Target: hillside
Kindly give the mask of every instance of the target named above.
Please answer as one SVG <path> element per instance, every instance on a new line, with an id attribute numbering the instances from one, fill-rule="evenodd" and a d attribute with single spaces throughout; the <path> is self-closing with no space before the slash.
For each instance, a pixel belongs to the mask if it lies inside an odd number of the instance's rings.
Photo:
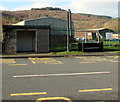
<path id="1" fill-rule="evenodd" d="M 38 18 L 49 16 L 55 17 L 57 18 L 66 19 L 67 11 L 63 10 L 37 10 L 31 9 L 33 10 L 29 10 L 15 11 L 2 11 L 2 24 L 5 25 L 9 25 L 25 20 L 29 19 Z M 86 29 L 91 28 L 89 29 L 96 28 L 100 28 L 106 26 L 104 25 L 108 23 L 106 22 L 110 22 L 112 19 L 112 17 L 106 16 L 101 16 L 89 14 L 73 13 L 72 14 L 72 21 L 74 22 L 75 26 L 75 28 L 76 30 L 81 29 Z"/>

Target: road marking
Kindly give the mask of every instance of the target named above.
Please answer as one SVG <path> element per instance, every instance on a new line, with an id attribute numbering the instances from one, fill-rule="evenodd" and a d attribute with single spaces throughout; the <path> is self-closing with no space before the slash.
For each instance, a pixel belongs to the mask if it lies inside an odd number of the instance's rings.
<path id="1" fill-rule="evenodd" d="M 106 57 L 116 58 L 120 58 L 120 56 L 108 56 Z"/>
<path id="2" fill-rule="evenodd" d="M 108 60 L 106 58 L 94 57 L 89 57 L 91 58 L 87 58 L 85 59 L 84 57 L 84 60 L 97 61 L 103 61 Z"/>
<path id="3" fill-rule="evenodd" d="M 120 61 L 113 61 L 113 60 L 110 62 L 120 62 Z"/>
<path id="4" fill-rule="evenodd" d="M 78 62 L 81 63 L 97 63 L 95 62 Z"/>
<path id="5" fill-rule="evenodd" d="M 30 61 L 34 64 L 36 64 L 36 62 L 34 61 Z"/>
<path id="6" fill-rule="evenodd" d="M 15 63 L 15 59 L 0 59 L 0 62 L 7 64 Z"/>
<path id="7" fill-rule="evenodd" d="M 39 98 L 34 102 L 41 102 L 47 100 L 45 101 L 52 100 L 64 100 L 68 102 L 72 102 L 72 100 L 68 98 L 64 97 L 48 97 L 46 98 Z"/>
<path id="8" fill-rule="evenodd" d="M 117 62 L 106 58 L 96 57 L 74 57 L 77 58 L 81 58 L 86 61 L 106 61 L 113 62 Z"/>
<path id="9" fill-rule="evenodd" d="M 34 75 L 24 75 L 12 76 L 15 78 L 23 78 L 36 77 L 44 77 L 57 76 L 69 76 L 82 75 L 89 75 L 102 74 L 109 74 L 111 72 L 87 72 L 83 73 L 72 73 L 58 74 L 48 74 Z"/>
<path id="10" fill-rule="evenodd" d="M 43 95 L 48 93 L 46 92 L 35 92 L 33 93 L 18 93 L 10 94 L 10 96 L 24 96 L 37 95 Z"/>
<path id="11" fill-rule="evenodd" d="M 79 90 L 79 92 L 95 92 L 98 91 L 96 92 L 101 91 L 109 91 L 113 89 L 111 88 L 106 88 L 102 89 L 89 89 L 83 90 Z"/>
<path id="12" fill-rule="evenodd" d="M 27 65 L 29 64 L 10 64 L 8 65 L 16 66 Z"/>
<path id="13" fill-rule="evenodd" d="M 52 58 L 27 58 L 34 64 L 39 63 L 52 64 L 63 64 L 63 63 Z"/>

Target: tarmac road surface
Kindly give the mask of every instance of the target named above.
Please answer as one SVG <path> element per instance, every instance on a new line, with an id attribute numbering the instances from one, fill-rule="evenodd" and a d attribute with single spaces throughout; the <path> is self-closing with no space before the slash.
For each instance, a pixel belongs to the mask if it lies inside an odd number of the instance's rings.
<path id="1" fill-rule="evenodd" d="M 81 57 L 77 56 L 79 57 L 66 57 L 44 58 L 29 58 L 3 59 L 2 62 L 2 77 L 3 81 L 2 86 L 3 91 L 2 96 L 3 96 L 3 100 L 12 100 L 11 102 L 14 100 L 18 101 L 23 102 L 23 100 L 30 100 L 33 102 L 43 102 L 43 100 L 41 99 L 48 100 L 55 100 L 56 98 L 60 100 L 60 99 L 65 101 L 66 102 L 71 102 L 75 100 L 79 100 L 81 102 L 80 100 L 114 100 L 118 100 L 118 67 L 119 59 L 118 61 L 119 56 L 85 56 Z M 35 100 L 40 99 L 37 101 Z M 66 99 L 71 99 L 69 100 Z"/>

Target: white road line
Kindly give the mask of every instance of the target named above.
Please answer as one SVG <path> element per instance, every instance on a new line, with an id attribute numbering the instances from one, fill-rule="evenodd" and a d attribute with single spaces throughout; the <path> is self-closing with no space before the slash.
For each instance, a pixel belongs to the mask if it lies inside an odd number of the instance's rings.
<path id="1" fill-rule="evenodd" d="M 48 74 L 34 75 L 22 75 L 12 76 L 15 78 L 23 78 L 36 77 L 44 77 L 57 76 L 69 76 L 82 75 L 89 75 L 102 74 L 109 74 L 111 72 L 87 72 L 83 73 L 72 73 L 58 74 Z"/>

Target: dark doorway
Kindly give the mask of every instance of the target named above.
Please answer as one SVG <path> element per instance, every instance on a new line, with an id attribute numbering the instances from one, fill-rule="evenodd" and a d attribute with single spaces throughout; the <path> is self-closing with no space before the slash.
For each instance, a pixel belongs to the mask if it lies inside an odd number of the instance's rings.
<path id="1" fill-rule="evenodd" d="M 97 36 L 96 38 L 96 33 L 92 33 L 92 40 L 96 40 Z"/>
<path id="2" fill-rule="evenodd" d="M 17 52 L 35 52 L 35 31 L 17 31 Z"/>

